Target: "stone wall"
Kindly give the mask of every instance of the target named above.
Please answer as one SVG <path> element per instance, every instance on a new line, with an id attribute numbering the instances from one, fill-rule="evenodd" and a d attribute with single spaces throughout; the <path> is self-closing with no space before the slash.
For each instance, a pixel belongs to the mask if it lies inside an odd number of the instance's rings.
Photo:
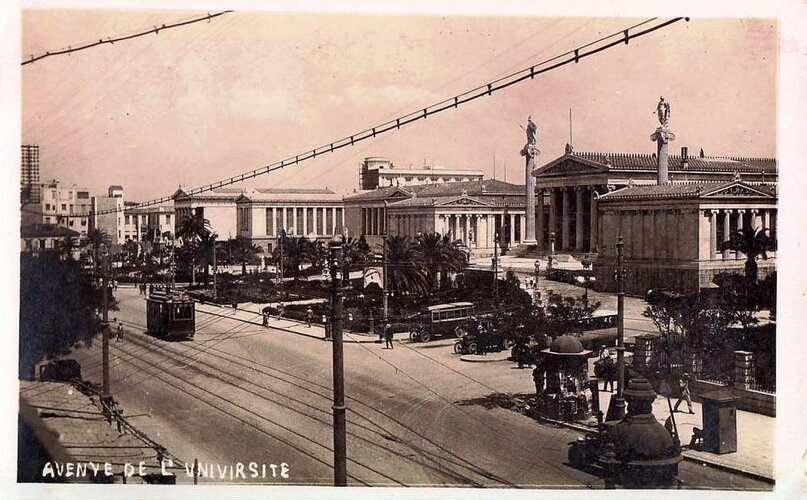
<path id="1" fill-rule="evenodd" d="M 737 409 L 774 417 L 776 416 L 776 394 L 758 391 L 750 389 L 742 389 L 735 387 L 727 387 L 731 394 L 741 399 L 737 403 Z M 690 388 L 693 400 L 699 402 L 701 401 L 701 395 L 725 386 L 719 383 L 701 380 L 696 380 L 691 384 Z"/>

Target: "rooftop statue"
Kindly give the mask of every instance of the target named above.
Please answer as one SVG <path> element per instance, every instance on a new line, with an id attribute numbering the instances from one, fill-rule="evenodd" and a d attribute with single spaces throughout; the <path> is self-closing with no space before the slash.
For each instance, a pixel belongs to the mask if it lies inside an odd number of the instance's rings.
<path id="1" fill-rule="evenodd" d="M 670 104 L 662 97 L 660 97 L 660 100 L 657 106 L 657 112 L 659 121 L 662 127 L 666 127 L 669 125 L 670 111 Z"/>

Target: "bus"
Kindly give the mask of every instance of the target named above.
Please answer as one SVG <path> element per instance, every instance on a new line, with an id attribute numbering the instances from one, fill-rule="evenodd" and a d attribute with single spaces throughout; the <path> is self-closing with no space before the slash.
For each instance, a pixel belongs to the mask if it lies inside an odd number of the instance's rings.
<path id="1" fill-rule="evenodd" d="M 457 302 L 452 303 L 429 306 L 417 316 L 417 322 L 410 332 L 410 338 L 415 341 L 429 342 L 432 338 L 448 336 L 462 337 L 468 333 L 467 328 L 468 321 L 475 315 L 475 305 L 471 302 Z"/>

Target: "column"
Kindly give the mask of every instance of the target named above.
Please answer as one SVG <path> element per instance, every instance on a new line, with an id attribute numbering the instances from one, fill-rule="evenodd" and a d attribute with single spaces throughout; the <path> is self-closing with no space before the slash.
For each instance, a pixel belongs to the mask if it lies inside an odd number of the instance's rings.
<path id="1" fill-rule="evenodd" d="M 523 216 L 519 218 L 520 224 L 519 222 L 520 232 L 520 239 L 519 243 L 523 242 L 526 238 L 526 232 L 525 234 L 526 226 L 526 217 Z"/>
<path id="2" fill-rule="evenodd" d="M 584 213 L 583 190 L 584 189 L 580 186 L 575 187 L 576 205 L 575 232 L 575 250 L 581 253 L 584 249 Z"/>
<path id="3" fill-rule="evenodd" d="M 723 217 L 724 224 L 723 225 L 723 231 L 722 240 L 724 245 L 729 241 L 730 237 L 730 222 L 732 210 L 728 209 L 724 209 L 723 212 L 724 216 Z M 722 254 L 722 259 L 726 260 L 730 258 L 730 251 L 728 248 L 724 247 Z"/>
<path id="4" fill-rule="evenodd" d="M 337 211 L 335 207 L 332 207 L 331 210 L 332 223 L 331 227 L 332 231 L 332 235 L 336 235 L 337 230 L 336 232 L 337 224 L 336 215 Z"/>
<path id="5" fill-rule="evenodd" d="M 548 220 L 547 237 L 547 243 L 549 240 L 549 233 L 553 232 L 557 233 L 557 221 L 558 197 L 556 188 L 550 188 L 550 203 Z"/>
<path id="6" fill-rule="evenodd" d="M 761 218 L 759 215 L 759 210 L 757 209 L 751 209 L 751 218 L 750 220 L 751 224 L 751 228 L 754 232 L 755 231 L 760 228 L 761 224 Z"/>
<path id="7" fill-rule="evenodd" d="M 710 259 L 714 260 L 717 256 L 717 215 L 719 212 L 719 210 L 710 210 L 710 216 L 709 220 L 710 226 Z"/>
<path id="8" fill-rule="evenodd" d="M 282 221 L 283 225 L 282 229 L 288 234 L 289 222 L 288 207 L 283 207 L 281 208 L 282 212 Z"/>
<path id="9" fill-rule="evenodd" d="M 477 238 L 478 246 L 488 248 L 488 234 L 487 215 L 479 215 L 477 223 Z"/>
<path id="10" fill-rule="evenodd" d="M 589 222 L 590 220 L 589 229 L 589 252 L 597 252 L 598 230 L 598 225 L 597 202 L 595 189 L 591 188 L 590 191 L 590 213 Z"/>
<path id="11" fill-rule="evenodd" d="M 737 231 L 742 231 L 744 228 L 744 223 L 743 221 L 746 210 L 744 209 L 738 209 L 737 212 L 738 214 L 736 228 Z M 745 255 L 740 251 L 736 251 L 735 258 L 738 260 L 745 259 Z"/>
<path id="12" fill-rule="evenodd" d="M 303 221 L 303 231 L 302 235 L 309 235 L 308 230 L 307 217 L 309 208 L 307 207 L 303 207 L 303 213 L 302 211 Z"/>
<path id="13" fill-rule="evenodd" d="M 570 227 L 570 197 L 568 188 L 562 188 L 562 249 L 567 250 L 571 248 Z"/>
<path id="14" fill-rule="evenodd" d="M 279 230 L 277 226 L 277 207 L 272 207 L 272 227 L 273 231 L 271 235 L 267 235 L 270 236 L 276 236 L 279 234 Z"/>
<path id="15" fill-rule="evenodd" d="M 511 248 L 515 243 L 515 215 L 511 214 L 510 215 L 509 227 L 510 229 L 510 239 L 509 239 Z"/>
<path id="16" fill-rule="evenodd" d="M 768 235 L 771 236 L 770 217 L 770 210 L 765 209 L 764 211 L 763 209 L 763 229 L 769 230 L 768 231 Z"/>
<path id="17" fill-rule="evenodd" d="M 487 238 L 487 248 L 493 248 L 495 239 L 495 221 L 492 214 L 486 214 Z"/>
<path id="18" fill-rule="evenodd" d="M 539 252 L 543 250 L 545 245 L 544 228 L 544 190 L 540 189 L 536 197 L 536 238 Z"/>

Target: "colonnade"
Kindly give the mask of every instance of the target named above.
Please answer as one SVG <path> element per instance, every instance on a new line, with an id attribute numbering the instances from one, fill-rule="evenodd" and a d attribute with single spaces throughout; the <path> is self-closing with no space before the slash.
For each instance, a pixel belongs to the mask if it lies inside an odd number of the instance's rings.
<path id="1" fill-rule="evenodd" d="M 281 229 L 285 229 L 287 235 L 304 236 L 308 235 L 323 236 L 331 236 L 335 234 L 341 234 L 344 223 L 344 212 L 341 207 L 315 206 L 284 206 L 280 207 L 266 207 L 266 235 L 272 237 L 279 237 Z"/>
<path id="2" fill-rule="evenodd" d="M 539 189 L 536 206 L 536 237 L 540 249 L 546 249 L 549 241 L 550 232 L 555 232 L 556 251 L 597 252 L 598 224 L 597 203 L 596 194 L 607 192 L 607 186 L 591 185 L 586 186 L 573 186 Z M 550 201 L 547 212 L 544 207 L 544 198 L 547 194 Z"/>
<path id="3" fill-rule="evenodd" d="M 709 218 L 709 259 L 713 260 L 746 259 L 745 255 L 740 252 L 722 248 L 724 243 L 729 241 L 732 231 L 767 229 L 771 237 L 776 237 L 776 218 L 777 214 L 775 209 L 759 208 L 748 209 L 728 208 L 702 210 L 703 215 Z"/>
<path id="4" fill-rule="evenodd" d="M 367 235 L 383 235 L 386 229 L 385 212 L 385 207 L 371 207 L 361 209 L 362 224 L 361 233 Z"/>

